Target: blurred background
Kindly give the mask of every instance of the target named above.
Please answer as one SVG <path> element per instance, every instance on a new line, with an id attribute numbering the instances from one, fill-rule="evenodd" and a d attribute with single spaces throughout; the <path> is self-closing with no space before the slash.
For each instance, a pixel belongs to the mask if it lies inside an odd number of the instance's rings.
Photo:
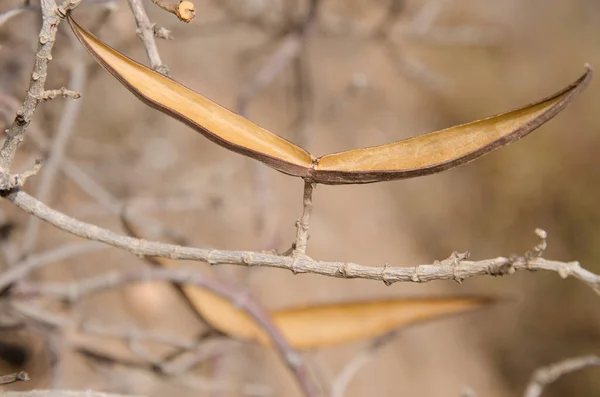
<path id="1" fill-rule="evenodd" d="M 322 0 L 314 28 L 297 60 L 290 61 L 263 91 L 249 98 L 245 111 L 248 118 L 319 155 L 394 141 L 496 114 L 536 101 L 564 87 L 583 73 L 585 63 L 600 68 L 600 3 L 592 0 L 495 1 L 489 0 Z M 525 139 L 465 166 L 424 178 L 360 186 L 317 186 L 307 254 L 317 259 L 376 265 L 410 266 L 447 258 L 453 251 L 470 251 L 473 260 L 524 253 L 538 242 L 533 229 L 542 227 L 550 234 L 545 258 L 578 262 L 591 272 L 600 273 L 600 155 L 599 85 L 596 81 L 564 112 Z M 81 220 L 121 232 L 120 217 L 109 210 L 126 201 L 149 221 L 146 237 L 166 241 L 182 239 L 193 245 L 235 250 L 287 250 L 295 236 L 294 223 L 302 211 L 302 182 L 220 148 L 181 124 L 144 106 L 78 47 L 66 24 L 61 24 L 46 87 L 75 89 L 83 94 L 73 115 L 72 133 L 65 144 L 65 161 L 88 175 L 110 195 L 95 198 L 65 173 L 58 173 L 43 202 Z M 600 299 L 588 286 L 552 273 L 520 273 L 504 278 L 478 277 L 459 284 L 451 282 L 385 285 L 369 281 L 334 279 L 275 270 L 220 267 L 217 275 L 248 290 L 268 308 L 377 298 L 469 294 L 489 294 L 517 299 L 491 309 L 407 328 L 357 374 L 345 396 L 383 395 L 458 396 L 468 386 L 480 396 L 499 397 L 520 395 L 534 369 L 579 354 L 600 353 Z M 308 0 L 196 0 L 197 18 L 187 25 L 149 2 L 144 3 L 152 21 L 170 30 L 173 40 L 158 40 L 159 51 L 173 78 L 232 110 L 239 110 L 241 95 L 307 12 Z M 40 332 L 2 331 L 1 342 L 24 346 L 22 351 L 0 348 L 0 373 L 25 366 L 34 381 L 14 386 L 24 389 L 54 386 L 151 395 L 300 395 L 292 377 L 272 351 L 246 343 L 233 346 L 217 360 L 197 367 L 195 381 L 182 382 L 155 375 L 152 371 L 89 359 L 64 345 L 40 342 Z M 169 288 L 147 284 L 100 295 L 76 305 L 76 317 L 99 323 L 150 329 L 192 337 L 203 327 Z M 41 20 L 34 0 L 29 9 L 0 26 L 0 89 L 3 125 L 10 123 L 28 85 Z M 88 1 L 75 12 L 79 22 L 123 53 L 147 65 L 148 61 L 126 1 Z M 36 280 L 71 280 L 110 269 L 145 266 L 141 260 L 117 249 L 109 248 L 58 262 L 37 272 Z M 14 167 L 24 170 L 63 129 L 71 127 L 63 119 L 70 101 L 59 99 L 40 105 Z M 9 203 L 1 202 L 3 222 L 10 231 L 5 241 L 29 242 L 31 252 L 41 252 L 78 239 L 43 224 L 33 239 L 28 217 Z M 308 353 L 312 367 L 327 384 L 367 344 L 363 342 Z M 544 396 L 599 396 L 599 371 L 591 369 L 562 378 Z M 125 343 L 86 338 L 86 346 L 102 346 L 127 355 Z M 210 388 L 215 379 L 237 387 L 224 393 Z M 25 190 L 39 198 L 39 178 L 32 180 Z M 21 5 L 20 1 L 2 0 L 0 13 Z"/>

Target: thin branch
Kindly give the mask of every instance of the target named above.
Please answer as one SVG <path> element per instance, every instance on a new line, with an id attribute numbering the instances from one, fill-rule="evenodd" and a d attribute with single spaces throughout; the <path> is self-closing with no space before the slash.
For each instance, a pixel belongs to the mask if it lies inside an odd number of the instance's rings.
<path id="1" fill-rule="evenodd" d="M 303 22 L 298 29 L 293 30 L 286 35 L 276 51 L 270 56 L 268 60 L 249 82 L 244 85 L 237 99 L 237 113 L 247 118 L 249 103 L 270 86 L 289 64 L 300 57 L 307 41 L 316 29 L 316 23 L 319 5 L 321 0 L 311 0 L 307 14 Z M 253 188 L 256 206 L 256 229 L 261 232 L 265 223 L 265 215 L 273 199 L 268 171 L 264 165 L 257 163 L 253 163 L 254 172 L 253 179 Z"/>
<path id="2" fill-rule="evenodd" d="M 182 21 L 188 23 L 192 21 L 195 15 L 195 6 L 193 2 L 186 0 L 182 0 L 177 4 L 166 2 L 163 0 L 152 0 L 152 2 L 161 8 L 175 15 Z"/>
<path id="3" fill-rule="evenodd" d="M 115 272 L 80 280 L 73 283 L 31 283 L 23 282 L 16 286 L 14 290 L 15 296 L 34 296 L 55 297 L 74 302 L 95 293 L 135 283 L 158 281 L 175 283 L 179 285 L 192 285 L 206 289 L 224 298 L 236 303 L 240 308 L 248 313 L 261 327 L 270 329 L 270 338 L 285 362 L 293 373 L 306 396 L 318 396 L 317 388 L 310 378 L 310 374 L 301 357 L 289 344 L 278 328 L 272 326 L 268 313 L 262 308 L 246 298 L 246 294 L 241 294 L 221 284 L 215 280 L 205 277 L 193 269 L 178 268 L 172 269 L 152 268 L 148 269 L 135 269 L 131 271 Z"/>
<path id="4" fill-rule="evenodd" d="M 59 122 L 40 180 L 36 193 L 36 197 L 41 201 L 47 202 L 50 197 L 55 186 L 60 167 L 65 157 L 67 146 L 72 135 L 75 129 L 75 124 L 83 102 L 79 100 L 73 100 L 66 103 Z M 83 54 L 81 46 L 76 43 L 76 39 L 72 38 L 73 49 L 75 53 L 74 60 L 71 66 L 69 86 L 77 95 L 78 98 L 86 83 L 87 77 L 87 66 L 82 57 Z M 40 225 L 39 219 L 30 218 L 25 233 L 22 246 L 22 253 L 26 255 L 34 250 L 38 240 Z M 41 96 L 42 100 L 46 100 L 54 97 L 53 91 L 45 91 Z"/>
<path id="5" fill-rule="evenodd" d="M 212 265 L 229 264 L 250 267 L 267 267 L 284 269 L 298 273 L 310 273 L 339 278 L 357 278 L 381 281 L 388 285 L 398 282 L 408 282 L 421 283 L 437 280 L 450 280 L 461 281 L 471 277 L 483 275 L 499 276 L 512 274 L 524 270 L 544 270 L 558 273 L 562 278 L 573 277 L 583 282 L 600 294 L 600 276 L 582 268 L 578 262 L 562 262 L 549 260 L 531 255 L 512 258 L 502 257 L 477 261 L 469 261 L 461 257 L 452 257 L 444 261 L 410 267 L 372 266 L 361 265 L 350 262 L 330 262 L 318 261 L 306 256 L 289 257 L 266 253 L 195 248 L 147 241 L 121 235 L 97 226 L 77 220 L 49 207 L 22 191 L 14 191 L 7 194 L 6 198 L 24 211 L 41 219 L 67 232 L 89 240 L 102 242 L 128 251 L 140 256 L 151 256 L 185 260 L 202 261 Z"/>
<path id="6" fill-rule="evenodd" d="M 20 14 L 28 8 L 21 6 L 23 7 L 16 8 L 0 13 L 0 26 L 1 26 L 9 20 L 14 17 Z"/>
<path id="7" fill-rule="evenodd" d="M 296 240 L 294 246 L 294 254 L 305 255 L 309 236 L 308 232 L 309 228 L 309 223 L 312 211 L 313 204 L 312 197 L 313 191 L 317 185 L 307 181 L 304 182 L 303 205 L 303 212 L 300 220 L 296 222 L 297 231 Z"/>
<path id="8" fill-rule="evenodd" d="M 4 289 L 11 284 L 23 279 L 28 276 L 31 272 L 53 262 L 64 260 L 71 257 L 89 253 L 106 248 L 102 245 L 94 242 L 88 242 L 86 243 L 81 243 L 69 244 L 52 249 L 39 255 L 31 256 L 16 264 L 0 275 L 0 290 Z"/>
<path id="9" fill-rule="evenodd" d="M 142 41 L 149 59 L 151 68 L 165 75 L 169 75 L 169 69 L 162 61 L 156 45 L 154 29 L 154 24 L 150 22 L 149 18 L 146 12 L 141 0 L 128 0 L 129 4 L 135 19 L 138 29 L 137 33 Z"/>
<path id="10" fill-rule="evenodd" d="M 564 360 L 546 367 L 538 368 L 533 374 L 524 394 L 524 397 L 540 397 L 546 387 L 557 380 L 561 377 L 567 374 L 582 370 L 588 367 L 600 367 L 600 356 L 592 355 L 588 355 Z"/>
<path id="11" fill-rule="evenodd" d="M 39 40 L 29 87 L 26 93 L 24 102 L 18 111 L 13 122 L 6 133 L 6 138 L 0 151 L 0 168 L 6 172 L 9 173 L 17 150 L 24 138 L 24 133 L 31 121 L 35 110 L 41 101 L 42 94 L 45 92 L 45 84 L 47 76 L 48 64 L 52 58 L 51 54 L 54 44 L 61 19 L 57 11 L 55 0 L 41 0 L 40 3 L 42 11 L 42 26 L 39 35 Z"/>
<path id="12" fill-rule="evenodd" d="M 346 364 L 336 377 L 331 386 L 331 397 L 343 397 L 349 384 L 362 367 L 376 356 L 381 349 L 396 338 L 400 330 L 395 330 L 380 336 L 372 340 L 367 347 L 362 350 L 349 361 Z"/>

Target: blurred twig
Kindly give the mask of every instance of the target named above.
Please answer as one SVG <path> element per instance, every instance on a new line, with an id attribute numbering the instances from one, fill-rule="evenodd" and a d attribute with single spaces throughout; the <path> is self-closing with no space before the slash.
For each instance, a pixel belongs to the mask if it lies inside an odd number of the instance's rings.
<path id="1" fill-rule="evenodd" d="M 41 201 L 47 201 L 56 185 L 56 180 L 61 164 L 64 159 L 68 143 L 75 129 L 75 124 L 80 111 L 82 102 L 79 100 L 67 102 L 62 113 L 57 129 L 57 131 L 52 142 L 36 193 L 36 197 Z M 76 99 L 80 97 L 80 92 L 84 89 L 87 78 L 87 66 L 82 57 L 83 54 L 81 46 L 77 45 L 75 38 L 71 39 L 75 55 L 71 67 L 69 86 L 73 91 L 65 90 L 74 94 L 69 97 Z M 32 252 L 35 248 L 39 235 L 40 219 L 30 218 L 24 236 L 21 252 L 26 255 Z M 51 99 L 57 96 L 54 91 L 45 91 L 42 96 L 43 100 Z"/>
<path id="2" fill-rule="evenodd" d="M 26 381 L 30 380 L 29 375 L 24 371 L 19 371 L 21 372 L 5 375 L 1 375 L 0 378 L 0 385 L 5 385 L 17 382 Z"/>
<path id="3" fill-rule="evenodd" d="M 248 117 L 248 107 L 251 101 L 272 84 L 288 65 L 302 56 L 302 51 L 307 41 L 316 29 L 316 25 L 320 0 L 311 0 L 307 14 L 300 25 L 286 34 L 278 47 L 259 71 L 243 86 L 237 99 L 237 112 L 244 117 Z M 256 227 L 258 231 L 262 231 L 265 221 L 265 216 L 273 201 L 273 195 L 268 172 L 265 165 L 253 162 L 254 180 L 253 188 L 256 207 Z M 302 108 L 305 104 L 300 100 L 299 104 Z M 305 77 L 297 74 L 296 77 Z"/>
<path id="4" fill-rule="evenodd" d="M 86 243 L 81 243 L 69 244 L 55 248 L 41 254 L 28 257 L 21 262 L 17 263 L 9 269 L 0 275 L 0 290 L 2 290 L 11 284 L 23 279 L 28 276 L 31 272 L 51 263 L 67 259 L 71 257 L 96 251 L 104 248 L 102 245 L 91 242 Z"/>
<path id="5" fill-rule="evenodd" d="M 289 344 L 279 329 L 271 324 L 270 317 L 267 312 L 250 300 L 246 299 L 246 295 L 242 294 L 223 285 L 217 281 L 203 276 L 192 269 L 181 268 L 175 269 L 156 269 L 134 269 L 133 271 L 115 272 L 80 280 L 67 284 L 39 283 L 39 284 L 23 282 L 16 286 L 14 292 L 16 296 L 33 296 L 56 297 L 73 302 L 79 300 L 85 296 L 135 283 L 158 281 L 197 286 L 208 290 L 226 299 L 236 303 L 241 309 L 245 311 L 262 327 L 269 330 L 269 334 L 273 343 L 285 362 L 295 375 L 306 396 L 317 396 L 318 392 L 300 355 Z"/>
<path id="6" fill-rule="evenodd" d="M 6 11 L 0 14 L 0 27 L 10 19 L 20 14 L 28 8 L 22 6 L 22 7 L 17 8 Z"/>
<path id="7" fill-rule="evenodd" d="M 588 355 L 564 360 L 548 366 L 537 369 L 533 374 L 524 394 L 524 397 L 540 397 L 546 387 L 557 380 L 564 375 L 584 369 L 588 367 L 600 367 L 600 356 L 592 355 Z"/>
<path id="8" fill-rule="evenodd" d="M 331 397 L 343 397 L 351 381 L 361 368 L 373 358 L 385 346 L 390 342 L 394 340 L 398 333 L 398 329 L 375 338 L 371 341 L 368 346 L 363 349 L 351 359 L 347 363 L 342 369 L 332 383 L 331 390 Z"/>

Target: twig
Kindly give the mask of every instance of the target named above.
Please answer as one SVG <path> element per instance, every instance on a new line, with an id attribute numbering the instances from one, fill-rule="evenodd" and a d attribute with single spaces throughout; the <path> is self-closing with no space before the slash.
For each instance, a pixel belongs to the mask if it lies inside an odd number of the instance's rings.
<path id="1" fill-rule="evenodd" d="M 29 178 L 38 174 L 42 166 L 42 162 L 40 160 L 36 160 L 34 166 L 22 173 L 13 175 L 4 173 L 0 173 L 0 191 L 4 192 L 9 191 L 23 187 L 27 180 Z"/>
<path id="2" fill-rule="evenodd" d="M 29 381 L 30 379 L 28 374 L 24 371 L 19 371 L 21 372 L 5 375 L 1 375 L 0 378 L 0 385 L 5 385 L 17 382 L 24 381 Z"/>
<path id="3" fill-rule="evenodd" d="M 300 57 L 306 42 L 316 29 L 317 14 L 320 0 L 311 0 L 307 15 L 299 28 L 288 33 L 283 39 L 278 49 L 271 55 L 269 59 L 248 83 L 242 89 L 237 99 L 237 112 L 247 118 L 249 103 L 271 85 L 274 81 L 290 63 Z M 261 232 L 265 222 L 264 218 L 268 208 L 273 200 L 268 171 L 264 165 L 253 162 L 254 174 L 254 184 L 253 188 L 256 205 L 256 229 Z"/>
<path id="4" fill-rule="evenodd" d="M 306 181 L 304 182 L 303 205 L 303 212 L 300 220 L 296 222 L 297 231 L 296 240 L 294 246 L 294 254 L 305 255 L 309 236 L 308 232 L 309 228 L 309 223 L 313 206 L 312 197 L 313 191 L 317 185 L 310 182 Z"/>
<path id="5" fill-rule="evenodd" d="M 163 0 L 152 0 L 152 2 L 161 8 L 175 15 L 182 21 L 188 23 L 194 18 L 195 14 L 195 6 L 193 2 L 186 0 L 180 0 L 179 4 L 167 3 Z"/>
<path id="6" fill-rule="evenodd" d="M 396 330 L 380 336 L 371 341 L 367 347 L 366 347 L 349 361 L 343 368 L 332 383 L 330 397 L 343 397 L 347 388 L 351 381 L 361 368 L 373 358 L 382 348 L 395 339 L 399 331 Z"/>
<path id="7" fill-rule="evenodd" d="M 524 394 L 524 397 L 537 397 L 541 396 L 545 388 L 550 384 L 554 382 L 564 375 L 584 369 L 588 367 L 596 366 L 600 367 L 600 356 L 592 355 L 588 355 L 564 360 L 546 367 L 538 368 L 533 374 Z"/>
<path id="8" fill-rule="evenodd" d="M 268 61 L 259 71 L 250 82 L 243 87 L 237 100 L 237 111 L 242 115 L 247 115 L 247 110 L 249 102 L 267 88 L 273 81 L 285 68 L 290 62 L 300 55 L 301 50 L 309 37 L 315 30 L 317 13 L 320 0 L 311 0 L 311 5 L 306 18 L 300 29 L 289 33 L 283 40 L 279 47 L 271 56 Z"/>
<path id="9" fill-rule="evenodd" d="M 27 9 L 26 7 L 18 7 L 20 8 L 15 8 L 4 12 L 0 14 L 0 27 L 10 19 L 18 15 Z"/>
<path id="10" fill-rule="evenodd" d="M 24 102 L 18 111 L 14 120 L 6 133 L 6 138 L 0 151 L 0 169 L 6 173 L 10 172 L 11 166 L 18 148 L 24 138 L 25 131 L 32 119 L 34 112 L 41 100 L 42 95 L 45 91 L 45 85 L 47 74 L 48 63 L 52 58 L 51 53 L 61 19 L 57 11 L 55 0 L 41 0 L 40 3 L 42 11 L 42 26 L 39 35 L 39 41 L 30 82 L 29 88 L 26 93 Z"/>
<path id="11" fill-rule="evenodd" d="M 65 157 L 66 149 L 70 139 L 73 133 L 77 117 L 80 111 L 82 102 L 78 100 L 67 102 L 62 113 L 53 142 L 52 143 L 36 193 L 36 197 L 41 201 L 45 202 L 50 198 L 62 162 Z M 73 49 L 75 53 L 74 61 L 71 66 L 69 87 L 71 87 L 76 98 L 80 97 L 80 92 L 84 89 L 87 78 L 87 67 L 82 58 L 82 51 L 81 46 L 77 45 L 76 39 L 72 38 Z M 25 233 L 21 250 L 22 254 L 28 254 L 34 250 L 39 236 L 40 223 L 39 219 L 30 218 Z M 61 90 L 56 90 L 58 94 L 54 91 L 44 91 L 40 97 L 42 101 L 53 98 L 60 94 Z M 63 89 L 66 95 L 67 90 Z"/>
<path id="12" fill-rule="evenodd" d="M 11 284 L 23 279 L 33 271 L 53 262 L 64 260 L 71 257 L 103 249 L 106 247 L 93 241 L 92 242 L 82 243 L 69 244 L 52 249 L 39 255 L 31 256 L 16 264 L 0 275 L 0 290 L 4 289 Z"/>
<path id="13" fill-rule="evenodd" d="M 141 0 L 128 0 L 129 4 L 135 19 L 138 28 L 137 32 L 144 45 L 150 64 L 151 68 L 165 75 L 169 75 L 169 69 L 162 61 L 156 45 L 154 30 L 154 24 L 151 23 L 143 5 Z"/>
<path id="14" fill-rule="evenodd" d="M 270 338 L 285 362 L 295 375 L 300 386 L 307 396 L 317 396 L 318 392 L 300 355 L 289 344 L 279 329 L 271 324 L 268 313 L 241 294 L 219 283 L 215 279 L 206 278 L 196 271 L 184 268 L 170 269 L 150 268 L 152 269 L 135 269 L 131 271 L 115 272 L 80 280 L 73 283 L 42 283 L 38 284 L 23 282 L 16 286 L 14 292 L 16 296 L 34 296 L 56 297 L 72 301 L 76 301 L 88 295 L 114 288 L 118 288 L 129 284 L 145 282 L 159 281 L 190 285 L 206 289 L 224 298 L 234 302 L 251 316 L 261 327 L 270 329 Z"/>
<path id="15" fill-rule="evenodd" d="M 412 267 L 368 266 L 347 262 L 330 262 L 318 261 L 304 255 L 293 258 L 266 253 L 204 249 L 152 242 L 121 235 L 100 227 L 74 219 L 45 205 L 23 191 L 15 191 L 6 195 L 7 199 L 26 212 L 39 218 L 69 233 L 94 241 L 102 242 L 128 251 L 140 256 L 153 256 L 173 259 L 202 261 L 212 265 L 227 264 L 251 267 L 269 267 L 289 270 L 298 273 L 310 273 L 339 278 L 357 278 L 381 281 L 388 285 L 398 282 L 412 282 L 421 283 L 436 280 L 454 280 L 461 281 L 468 278 L 481 275 L 499 276 L 512 274 L 522 270 L 544 270 L 556 272 L 563 278 L 573 277 L 583 282 L 600 294 L 600 276 L 582 268 L 578 262 L 563 262 L 548 260 L 540 257 L 534 258 L 519 257 L 513 258 L 502 257 L 477 261 L 469 261 L 462 259 L 455 259 Z"/>

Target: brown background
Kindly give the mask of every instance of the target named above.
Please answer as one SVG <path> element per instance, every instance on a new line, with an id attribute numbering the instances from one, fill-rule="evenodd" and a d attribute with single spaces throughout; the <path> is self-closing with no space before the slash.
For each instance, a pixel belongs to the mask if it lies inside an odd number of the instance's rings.
<path id="1" fill-rule="evenodd" d="M 445 84 L 430 84 L 403 71 L 380 40 L 365 37 L 384 15 L 387 1 L 324 0 L 317 33 L 309 42 L 306 55 L 313 98 L 305 124 L 311 153 L 320 154 L 397 140 L 498 113 L 531 102 L 560 89 L 582 73 L 586 62 L 600 68 L 600 6 L 595 0 L 448 1 L 435 26 L 476 28 L 485 45 L 436 44 L 411 38 L 405 31 L 424 2 L 408 0 L 392 32 L 396 56 L 420 61 L 429 71 L 427 78 L 441 79 Z M 524 252 L 538 242 L 533 232 L 537 226 L 549 231 L 548 259 L 579 260 L 589 271 L 600 272 L 599 114 L 600 90 L 596 80 L 564 113 L 522 141 L 455 170 L 419 179 L 370 185 L 317 188 L 308 253 L 316 259 L 407 266 L 446 258 L 453 250 L 470 251 L 475 260 Z M 482 277 L 459 284 L 450 282 L 384 287 L 381 283 L 292 274 L 274 269 L 227 269 L 220 274 L 250 289 L 269 309 L 293 305 L 388 297 L 480 293 L 517 297 L 516 302 L 482 312 L 407 329 L 359 373 L 346 396 L 458 396 L 466 385 L 482 396 L 497 397 L 520 395 L 533 369 L 565 357 L 599 352 L 599 297 L 581 283 L 549 273 L 522 273 L 503 278 Z M 197 245 L 226 249 L 287 249 L 295 234 L 294 223 L 301 211 L 302 182 L 267 169 L 269 201 L 263 230 L 256 229 L 256 201 L 252 182 L 256 164 L 216 146 L 179 123 L 145 107 L 98 66 L 92 63 L 68 156 L 118 198 L 192 197 L 177 208 L 146 212 Z M 238 13 L 238 21 L 208 0 L 197 0 L 197 18 L 187 26 L 148 2 L 150 19 L 172 30 L 175 41 L 159 41 L 159 49 L 174 78 L 231 109 L 242 87 L 276 48 L 270 37 L 282 21 L 277 0 L 224 2 Z M 152 328 L 192 336 L 200 327 L 168 290 L 145 286 L 97 297 L 76 308 L 89 321 Z M 73 354 L 63 353 L 59 387 L 87 388 L 154 395 L 204 395 L 140 370 L 98 367 Z M 0 28 L 0 91 L 21 100 L 27 85 L 40 21 L 36 12 L 27 12 Z M 267 384 L 280 395 L 299 395 L 294 382 L 273 353 L 254 346 L 238 347 L 223 360 L 226 382 Z M 298 139 L 293 74 L 289 67 L 266 92 L 250 103 L 249 118 L 293 141 Z M 46 279 L 70 279 L 112 268 L 140 266 L 140 260 L 113 248 L 51 266 L 37 276 Z M 119 231 L 118 218 L 109 214 L 62 175 L 48 204 L 68 214 Z M 148 63 L 125 0 L 117 2 L 119 8 L 94 31 L 104 40 L 135 59 Z M 545 396 L 597 396 L 600 392 L 598 370 L 589 370 L 561 379 Z M 309 354 L 312 363 L 325 379 L 331 379 L 365 344 L 358 343 Z M 69 65 L 75 55 L 66 24 L 61 28 L 50 71 L 49 88 L 67 84 Z M 34 125 L 50 137 L 55 133 L 64 101 L 56 100 L 39 108 Z M 42 251 L 76 239 L 45 225 L 37 249 Z M 29 357 L 32 375 L 39 374 L 36 387 L 44 387 L 45 357 L 41 346 Z M 102 10 L 87 6 L 76 13 L 84 26 L 98 26 Z M 23 168 L 37 152 L 26 140 L 16 165 Z M 25 225 L 26 216 L 3 202 L 4 217 Z M 254 15 L 270 27 L 262 30 L 244 22 Z M 19 3 L 4 0 L 0 12 Z M 35 194 L 35 181 L 26 189 Z"/>

